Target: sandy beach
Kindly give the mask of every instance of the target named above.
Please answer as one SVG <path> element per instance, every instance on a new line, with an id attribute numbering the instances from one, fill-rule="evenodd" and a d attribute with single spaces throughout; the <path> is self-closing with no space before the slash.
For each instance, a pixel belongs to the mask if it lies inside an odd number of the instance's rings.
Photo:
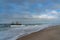
<path id="1" fill-rule="evenodd" d="M 37 31 L 39 32 L 32 33 L 30 34 L 17 39 L 15 40 L 60 40 L 60 25 L 57 26 L 51 27 L 50 27 L 43 30 Z"/>

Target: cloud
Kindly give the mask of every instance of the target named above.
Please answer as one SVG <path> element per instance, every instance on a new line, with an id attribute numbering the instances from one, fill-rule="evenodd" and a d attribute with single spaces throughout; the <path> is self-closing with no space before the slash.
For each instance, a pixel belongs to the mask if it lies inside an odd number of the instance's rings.
<path id="1" fill-rule="evenodd" d="M 59 21 L 60 17 L 60 11 L 52 10 L 51 11 L 46 13 L 49 15 L 56 16 L 58 19 Z"/>
<path id="2" fill-rule="evenodd" d="M 40 18 L 51 19 L 56 19 L 56 17 L 54 16 L 45 15 L 42 15 L 38 17 Z"/>
<path id="3" fill-rule="evenodd" d="M 33 16 L 33 18 L 37 18 L 44 19 L 56 19 L 56 16 L 50 16 L 45 14 L 43 15 L 37 15 Z"/>
<path id="4" fill-rule="evenodd" d="M 53 10 L 52 12 L 51 10 L 51 14 L 58 14 L 58 12 Z"/>
<path id="5" fill-rule="evenodd" d="M 49 10 L 51 11 L 47 10 L 46 13 L 52 15 L 58 15 L 60 13 L 58 11 L 54 10 Z"/>
<path id="6" fill-rule="evenodd" d="M 60 0 L 51 0 L 55 3 L 58 3 L 59 5 L 60 1 Z"/>
<path id="7" fill-rule="evenodd" d="M 46 13 L 45 11 L 43 15 L 42 13 L 39 15 L 35 15 L 31 17 L 35 18 L 46 19 L 57 19 L 58 17 L 58 15 L 60 15 L 58 11 L 54 10 L 46 10 Z"/>
<path id="8" fill-rule="evenodd" d="M 46 9 L 53 9 L 51 10 L 55 9 L 53 10 L 60 9 L 60 4 L 54 3 L 52 3 L 47 0 L 4 0 L 4 2 L 2 2 L 3 7 L 2 5 L 4 11 L 3 12 L 5 11 L 5 13 L 11 13 L 18 12 L 18 13 L 26 11 L 35 12 L 41 12 L 42 10 L 42 12 Z"/>
<path id="9" fill-rule="evenodd" d="M 50 4 L 47 4 L 45 8 L 47 9 L 56 10 L 60 9 L 60 4 L 54 3 Z"/>

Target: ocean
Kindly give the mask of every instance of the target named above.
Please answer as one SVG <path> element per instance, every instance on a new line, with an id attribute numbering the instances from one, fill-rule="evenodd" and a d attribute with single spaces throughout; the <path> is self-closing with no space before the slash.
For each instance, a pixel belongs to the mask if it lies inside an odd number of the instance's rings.
<path id="1" fill-rule="evenodd" d="M 11 27 L 0 27 L 0 40 L 16 40 L 18 38 L 29 34 L 35 32 L 42 30 L 45 28 L 50 27 L 56 25 L 54 24 L 55 25 L 51 24 L 44 24 L 40 25 L 11 25 Z"/>

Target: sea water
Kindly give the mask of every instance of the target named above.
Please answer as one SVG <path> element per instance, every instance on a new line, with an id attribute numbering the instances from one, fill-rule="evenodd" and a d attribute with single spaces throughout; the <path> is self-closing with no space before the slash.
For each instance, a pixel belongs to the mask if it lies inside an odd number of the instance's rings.
<path id="1" fill-rule="evenodd" d="M 11 27 L 8 27 L 4 28 L 6 27 L 0 28 L 0 40 L 15 40 L 19 37 L 21 37 L 25 35 L 27 35 L 33 32 L 36 32 L 45 28 L 50 27 L 53 25 L 51 24 L 46 24 L 42 25 L 18 25 L 20 26 L 16 25 L 11 25 Z"/>

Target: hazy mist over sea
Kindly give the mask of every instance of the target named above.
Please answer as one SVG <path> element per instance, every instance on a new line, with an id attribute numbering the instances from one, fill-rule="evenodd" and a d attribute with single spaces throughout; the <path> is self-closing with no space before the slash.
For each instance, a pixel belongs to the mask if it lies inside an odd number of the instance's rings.
<path id="1" fill-rule="evenodd" d="M 59 20 L 55 19 L 52 20 L 48 19 L 50 20 L 45 19 L 33 18 L 7 18 L 5 19 L 0 19 L 0 24 L 6 24 L 4 23 L 9 24 L 13 23 L 11 22 L 16 23 L 17 22 L 21 24 L 39 24 L 52 23 L 60 23 Z"/>

